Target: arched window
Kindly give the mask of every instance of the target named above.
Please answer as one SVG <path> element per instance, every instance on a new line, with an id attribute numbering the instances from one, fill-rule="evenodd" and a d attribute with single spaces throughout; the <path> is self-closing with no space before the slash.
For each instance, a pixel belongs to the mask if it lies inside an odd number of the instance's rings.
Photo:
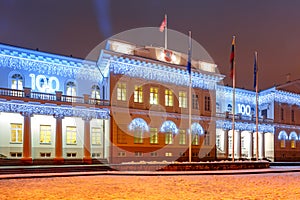
<path id="1" fill-rule="evenodd" d="M 21 74 L 16 74 L 18 73 L 14 74 L 11 76 L 11 89 L 13 89 L 22 90 L 23 88 L 23 78 Z"/>
<path id="2" fill-rule="evenodd" d="M 289 136 L 289 140 L 291 141 L 291 148 L 296 148 L 296 141 L 298 140 L 298 136 L 297 136 L 296 132 L 292 131 L 294 132 L 291 132 Z"/>
<path id="3" fill-rule="evenodd" d="M 279 136 L 278 134 L 278 138 L 280 141 L 280 148 L 285 148 L 286 146 L 286 140 L 288 140 L 288 136 L 286 132 L 284 131 L 280 131 Z"/>
<path id="4" fill-rule="evenodd" d="M 73 81 L 69 81 L 68 83 L 67 81 L 66 88 L 66 95 L 71 96 L 76 96 L 76 85 Z"/>
<path id="5" fill-rule="evenodd" d="M 200 135 L 203 135 L 204 133 L 202 126 L 198 123 L 194 122 L 196 123 L 194 123 L 191 125 L 192 133 L 192 145 L 199 145 L 200 137 L 199 139 Z"/>
<path id="6" fill-rule="evenodd" d="M 91 94 L 91 98 L 98 99 L 100 99 L 100 87 L 97 85 L 93 85 L 92 88 Z"/>
<path id="7" fill-rule="evenodd" d="M 160 132 L 165 133 L 165 144 L 173 144 L 173 135 L 178 133 L 178 129 L 176 125 L 173 121 L 165 121 L 162 125 L 160 129 Z"/>
<path id="8" fill-rule="evenodd" d="M 133 119 L 129 125 L 128 129 L 133 132 L 134 136 L 134 143 L 138 144 L 143 143 L 144 136 L 143 135 L 144 132 L 148 132 L 149 130 L 149 128 L 147 124 L 144 119 L 140 118 L 135 118 L 134 121 Z"/>

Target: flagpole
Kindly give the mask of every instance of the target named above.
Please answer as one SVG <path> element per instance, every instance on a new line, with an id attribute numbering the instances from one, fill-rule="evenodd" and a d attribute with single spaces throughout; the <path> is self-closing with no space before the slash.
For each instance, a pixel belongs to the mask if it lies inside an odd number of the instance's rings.
<path id="1" fill-rule="evenodd" d="M 257 53 L 255 50 L 255 62 L 256 68 L 255 75 L 256 79 L 255 82 L 256 88 L 255 86 L 256 90 L 256 159 L 258 162 L 258 152 L 259 154 L 258 147 L 259 147 L 258 142 L 258 72 L 257 57 Z"/>
<path id="2" fill-rule="evenodd" d="M 167 19 L 167 14 L 165 14 L 165 23 L 166 21 L 165 30 L 165 49 L 167 49 L 167 24 L 168 26 Z"/>
<path id="3" fill-rule="evenodd" d="M 189 51 L 188 60 L 188 65 L 189 69 L 188 67 L 189 76 L 189 162 L 193 161 L 192 160 L 192 136 L 191 121 L 192 103 L 192 94 L 191 96 L 192 89 L 191 91 L 192 86 L 192 82 L 191 67 L 191 50 L 192 46 L 191 35 L 191 31 L 189 31 L 189 46 L 188 53 Z"/>
<path id="4" fill-rule="evenodd" d="M 235 138 L 235 83 L 236 85 L 235 76 L 236 70 L 235 63 L 235 59 L 234 57 L 233 59 L 233 71 L 232 75 L 233 87 L 233 96 L 232 103 L 233 101 L 232 112 L 232 161 L 236 160 L 235 159 L 234 157 L 235 155 L 234 150 L 235 144 L 234 146 Z M 234 47 L 235 49 L 235 36 L 233 36 L 233 41 Z M 235 57 L 235 55 L 233 56 Z"/>

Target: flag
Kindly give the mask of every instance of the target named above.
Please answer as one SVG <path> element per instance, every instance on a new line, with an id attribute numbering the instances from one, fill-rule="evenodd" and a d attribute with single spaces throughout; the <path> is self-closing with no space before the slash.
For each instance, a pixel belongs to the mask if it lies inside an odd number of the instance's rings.
<path id="1" fill-rule="evenodd" d="M 189 33 L 189 39 L 188 54 L 187 69 L 188 73 L 191 74 L 191 45 L 192 47 L 191 40 L 191 30 Z"/>
<path id="2" fill-rule="evenodd" d="M 255 52 L 254 59 L 254 88 L 256 88 L 256 82 L 258 69 L 257 64 L 257 52 Z"/>
<path id="3" fill-rule="evenodd" d="M 233 36 L 232 43 L 230 58 L 230 62 L 231 66 L 230 71 L 230 75 L 231 79 L 233 79 L 234 67 L 235 51 L 234 53 L 235 47 L 235 36 Z"/>
<path id="4" fill-rule="evenodd" d="M 160 26 L 159 30 L 160 30 L 162 33 L 167 25 L 167 21 L 166 16 L 165 16 Z"/>

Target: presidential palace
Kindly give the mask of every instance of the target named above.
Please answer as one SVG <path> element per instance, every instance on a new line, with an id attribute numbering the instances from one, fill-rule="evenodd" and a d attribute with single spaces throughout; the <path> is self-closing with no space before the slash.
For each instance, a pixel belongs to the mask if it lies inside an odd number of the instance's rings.
<path id="1" fill-rule="evenodd" d="M 258 131 L 256 131 L 256 92 L 239 88 L 235 88 L 235 103 L 233 104 L 233 88 L 220 84 L 225 76 L 219 73 L 215 64 L 192 59 L 191 83 L 192 87 L 189 91 L 189 74 L 186 69 L 187 61 L 186 53 L 150 46 L 140 46 L 126 42 L 112 39 L 106 42 L 105 48 L 101 49 L 97 60 L 93 61 L 58 55 L 8 45 L 0 44 L 0 163 L 85 163 L 89 164 L 102 162 L 115 163 L 137 162 L 188 161 L 190 155 L 193 162 L 236 159 L 245 160 L 266 159 L 272 161 L 300 161 L 300 79 L 258 92 Z M 234 132 L 232 127 L 234 117 Z"/>

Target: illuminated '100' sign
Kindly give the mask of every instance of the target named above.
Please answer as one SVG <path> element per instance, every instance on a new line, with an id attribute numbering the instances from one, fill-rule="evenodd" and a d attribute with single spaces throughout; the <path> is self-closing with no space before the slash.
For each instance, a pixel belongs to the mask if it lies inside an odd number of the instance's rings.
<path id="1" fill-rule="evenodd" d="M 44 75 L 39 75 L 31 74 L 29 75 L 31 78 L 31 87 L 33 91 L 36 90 L 40 92 L 53 93 L 59 90 L 59 82 L 58 78 L 52 76 L 50 77 L 49 78 Z"/>
<path id="2" fill-rule="evenodd" d="M 251 109 L 250 105 L 238 104 L 238 113 L 241 113 L 243 115 L 251 115 Z"/>

